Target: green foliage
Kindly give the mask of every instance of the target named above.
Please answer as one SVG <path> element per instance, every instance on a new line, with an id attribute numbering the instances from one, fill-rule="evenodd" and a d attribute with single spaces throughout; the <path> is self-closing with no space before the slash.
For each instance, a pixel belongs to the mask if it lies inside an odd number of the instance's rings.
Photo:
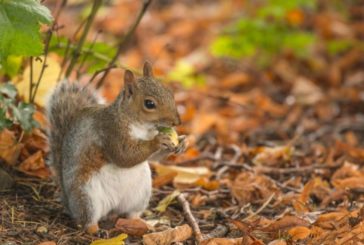
<path id="1" fill-rule="evenodd" d="M 349 49 L 353 46 L 353 42 L 350 40 L 345 40 L 333 39 L 335 40 L 331 40 L 326 43 L 326 47 L 329 54 L 334 55 L 345 51 Z"/>
<path id="2" fill-rule="evenodd" d="M 49 10 L 44 6 L 42 6 L 38 0 L 0 0 L 0 63 L 3 73 L 13 75 L 18 68 L 18 66 L 12 67 L 12 63 L 7 63 L 9 55 L 22 56 L 36 56 L 42 54 L 43 50 L 43 45 L 39 31 L 40 27 L 40 24 L 49 24 L 53 20 Z"/>
<path id="3" fill-rule="evenodd" d="M 16 89 L 13 84 L 8 83 L 6 84 L 0 84 L 0 131 L 5 128 L 8 128 L 15 124 L 19 124 L 24 131 L 29 131 L 33 128 L 38 126 L 38 123 L 33 119 L 33 115 L 35 111 L 34 105 L 29 104 L 22 102 L 16 103 L 16 97 L 17 93 Z"/>
<path id="4" fill-rule="evenodd" d="M 181 82 L 181 83 L 184 87 L 189 88 L 196 85 L 203 85 L 205 84 L 205 80 L 204 76 L 200 75 L 197 75 L 194 66 L 187 62 L 182 60 L 179 60 L 173 70 L 168 74 L 168 79 Z"/>
<path id="5" fill-rule="evenodd" d="M 307 49 L 315 42 L 315 35 L 308 31 L 303 30 L 293 23 L 289 23 L 286 18 L 290 11 L 302 11 L 302 9 L 314 9 L 316 0 L 266 0 L 264 5 L 259 7 L 253 16 L 247 16 L 240 19 L 226 30 L 226 33 L 217 38 L 211 45 L 211 50 L 214 55 L 219 56 L 226 56 L 234 58 L 250 57 L 256 57 L 259 64 L 263 63 L 281 52 L 283 48 L 292 52 L 299 57 L 304 57 L 308 54 Z"/>
<path id="6" fill-rule="evenodd" d="M 82 50 L 80 56 L 79 60 L 87 65 L 88 71 L 90 74 L 98 70 L 105 68 L 115 53 L 115 48 L 107 43 L 99 42 L 88 42 L 86 41 Z M 52 37 L 50 44 L 50 51 L 55 52 L 64 57 L 67 47 L 68 40 L 63 37 Z M 71 44 L 69 48 L 71 50 L 68 52 L 73 52 L 75 48 L 75 44 Z"/>

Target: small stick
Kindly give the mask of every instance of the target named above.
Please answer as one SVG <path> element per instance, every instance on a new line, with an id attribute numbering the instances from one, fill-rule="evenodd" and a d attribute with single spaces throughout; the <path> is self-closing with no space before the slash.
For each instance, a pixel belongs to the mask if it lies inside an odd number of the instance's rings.
<path id="1" fill-rule="evenodd" d="M 91 12 L 88 17 L 84 28 L 81 36 L 78 42 L 76 49 L 73 51 L 70 63 L 67 68 L 65 74 L 66 79 L 70 76 L 73 69 L 81 54 L 81 51 L 91 27 L 91 26 L 98 11 L 101 6 L 103 1 L 101 0 L 94 0 L 92 7 Z"/>
<path id="2" fill-rule="evenodd" d="M 191 226 L 195 235 L 195 237 L 198 243 L 201 243 L 204 239 L 197 222 L 191 211 L 190 206 L 183 193 L 181 193 L 177 198 L 178 201 L 182 207 L 187 220 Z"/>
<path id="3" fill-rule="evenodd" d="M 96 88 L 99 89 L 102 85 L 111 68 L 114 66 L 117 60 L 123 49 L 135 32 L 140 22 L 147 10 L 152 1 L 153 0 L 144 0 L 142 7 L 135 21 L 127 32 L 125 36 L 122 37 L 118 44 L 118 47 L 116 52 L 112 59 L 109 63 L 107 67 L 109 69 L 106 69 L 102 76 L 96 85 Z"/>
<path id="4" fill-rule="evenodd" d="M 205 237 L 206 240 L 214 238 L 223 237 L 228 233 L 228 228 L 225 226 L 219 224 L 219 225 L 208 234 Z"/>
<path id="5" fill-rule="evenodd" d="M 271 201 L 275 195 L 275 193 L 273 193 L 267 200 L 258 210 L 251 214 L 247 217 L 243 219 L 243 221 L 247 220 L 255 216 L 264 210 L 266 207 Z"/>

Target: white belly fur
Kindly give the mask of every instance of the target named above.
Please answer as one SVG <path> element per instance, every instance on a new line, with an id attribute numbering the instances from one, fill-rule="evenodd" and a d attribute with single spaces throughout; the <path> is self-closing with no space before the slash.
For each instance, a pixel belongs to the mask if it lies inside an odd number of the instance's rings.
<path id="1" fill-rule="evenodd" d="M 102 167 L 98 173 L 94 174 L 85 186 L 85 193 L 89 196 L 93 212 L 93 222 L 95 223 L 105 216 L 111 211 L 115 211 L 120 214 L 127 213 L 139 212 L 143 211 L 148 205 L 151 193 L 151 173 L 149 165 L 147 161 L 146 161 L 131 168 L 120 168 L 113 164 L 108 164 Z"/>

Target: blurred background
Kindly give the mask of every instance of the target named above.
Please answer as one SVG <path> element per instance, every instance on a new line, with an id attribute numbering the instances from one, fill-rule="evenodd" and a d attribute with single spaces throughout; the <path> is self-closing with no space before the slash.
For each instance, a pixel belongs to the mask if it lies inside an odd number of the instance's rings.
<path id="1" fill-rule="evenodd" d="M 280 229 L 304 224 L 297 217 L 306 217 L 305 228 L 323 212 L 337 212 L 325 220 L 331 224 L 310 231 L 312 244 L 333 244 L 337 236 L 350 233 L 358 223 L 352 223 L 351 211 L 363 220 L 364 157 L 364 1 L 357 0 L 163 0 L 144 1 L 126 0 L 46 0 L 41 2 L 50 9 L 56 21 L 49 25 L 41 25 L 41 36 L 46 56 L 42 56 L 42 49 L 31 58 L 14 53 L 1 60 L 0 81 L 14 84 L 18 92 L 7 86 L 0 87 L 0 103 L 5 109 L 0 108 L 0 129 L 9 128 L 0 134 L 0 157 L 4 168 L 19 178 L 27 185 L 18 185 L 17 200 L 11 191 L 2 195 L 13 206 L 19 202 L 29 209 L 16 210 L 15 219 L 43 217 L 41 223 L 47 225 L 62 208 L 53 197 L 56 188 L 49 180 L 50 174 L 43 160 L 49 151 L 44 130 L 47 124 L 43 111 L 47 96 L 60 79 L 66 78 L 97 87 L 108 102 L 113 101 L 123 86 L 123 75 L 126 68 L 140 75 L 144 60 L 152 62 L 155 76 L 173 89 L 183 123 L 177 129 L 178 133 L 188 135 L 190 146 L 184 154 L 170 158 L 165 163 L 167 170 L 158 165 L 153 167 L 155 189 L 147 219 L 161 218 L 162 214 L 155 211 L 158 202 L 175 190 L 187 188 L 191 205 L 204 233 L 208 233 L 219 224 L 234 223 L 244 236 L 268 242 L 282 236 Z M 79 232 L 76 238 L 67 217 L 49 225 L 49 238 L 56 239 L 59 230 L 64 228 L 64 244 L 72 240 L 86 244 L 92 239 Z M 181 224 L 184 219 L 174 203 L 164 214 L 171 226 Z M 50 209 L 39 209 L 37 216 L 31 213 L 33 203 L 29 199 Z M 260 207 L 270 207 L 259 213 L 260 219 L 246 221 Z M 272 221 L 291 213 L 291 220 L 277 224 Z M 271 224 L 268 236 L 254 231 Z M 43 182 L 24 179 L 24 174 L 48 180 Z M 175 178 L 176 174 L 169 175 L 163 170 L 186 174 L 184 178 Z M 24 241 L 35 234 L 30 230 L 23 234 Z M 13 214 L 8 210 L 2 216 L 10 220 Z M 341 222 L 341 229 L 331 228 L 334 222 Z M 5 223 L 9 231 L 16 228 L 12 223 Z M 180 169 L 167 169 L 174 165 L 184 166 Z M 34 230 L 37 225 L 28 224 L 27 228 Z M 29 193 L 29 184 L 36 194 Z M 247 223 L 235 223 L 243 218 Z M 295 236 L 290 233 L 288 240 Z"/>

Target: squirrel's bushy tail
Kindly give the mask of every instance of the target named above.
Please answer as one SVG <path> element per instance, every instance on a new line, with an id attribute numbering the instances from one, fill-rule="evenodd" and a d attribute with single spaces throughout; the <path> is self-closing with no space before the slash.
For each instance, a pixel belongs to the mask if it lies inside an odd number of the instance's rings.
<path id="1" fill-rule="evenodd" d="M 49 99 L 47 109 L 47 116 L 50 126 L 48 134 L 50 149 L 50 154 L 48 163 L 59 178 L 62 176 L 61 165 L 62 143 L 63 145 L 64 136 L 68 131 L 78 113 L 84 108 L 98 103 L 98 97 L 91 91 L 77 84 L 72 84 L 65 80 L 58 84 Z"/>

